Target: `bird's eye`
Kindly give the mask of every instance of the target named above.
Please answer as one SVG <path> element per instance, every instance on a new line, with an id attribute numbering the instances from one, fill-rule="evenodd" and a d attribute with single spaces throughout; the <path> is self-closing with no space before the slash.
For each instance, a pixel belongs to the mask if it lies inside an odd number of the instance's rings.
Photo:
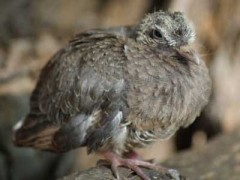
<path id="1" fill-rule="evenodd" d="M 160 31 L 154 29 L 154 30 L 151 31 L 150 36 L 151 38 L 160 39 L 163 37 Z"/>

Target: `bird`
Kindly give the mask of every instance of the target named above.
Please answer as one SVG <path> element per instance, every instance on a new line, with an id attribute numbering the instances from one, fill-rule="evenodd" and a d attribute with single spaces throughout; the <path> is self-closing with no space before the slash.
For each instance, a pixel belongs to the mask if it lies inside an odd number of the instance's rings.
<path id="1" fill-rule="evenodd" d="M 57 153 L 63 153 L 76 148 L 87 147 L 88 153 L 95 153 L 103 156 L 109 164 L 115 177 L 119 177 L 118 166 L 124 166 L 131 169 L 143 179 L 150 179 L 139 167 L 155 168 L 154 163 L 144 160 L 138 156 L 134 149 L 145 147 L 159 140 L 169 139 L 180 127 L 186 127 L 192 123 L 208 103 L 211 92 L 211 81 L 207 67 L 199 54 L 193 47 L 195 39 L 195 30 L 193 25 L 183 13 L 178 11 L 174 12 L 160 10 L 144 16 L 137 25 L 87 30 L 76 35 L 69 41 L 67 45 L 57 52 L 42 69 L 38 82 L 30 97 L 30 110 L 26 117 L 15 125 L 13 132 L 13 141 L 16 146 L 29 147 Z"/>

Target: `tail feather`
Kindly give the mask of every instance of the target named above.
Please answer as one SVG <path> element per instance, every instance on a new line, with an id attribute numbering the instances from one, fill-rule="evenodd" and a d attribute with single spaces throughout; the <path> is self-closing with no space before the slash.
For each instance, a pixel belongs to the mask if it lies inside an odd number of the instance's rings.
<path id="1" fill-rule="evenodd" d="M 29 118 L 32 118 L 28 115 L 26 119 L 19 122 L 14 126 L 13 131 L 13 143 L 18 146 L 27 147 L 33 147 L 42 150 L 52 151 L 56 151 L 54 147 L 52 142 L 54 137 L 54 135 L 59 129 L 59 127 L 55 125 L 56 126 L 50 125 L 51 124 L 47 121 L 42 121 L 31 119 Z"/>
<path id="2" fill-rule="evenodd" d="M 14 130 L 14 134 L 13 141 L 15 145 L 19 146 L 36 148 L 42 150 L 50 151 L 58 153 L 65 152 L 69 150 L 77 148 L 86 145 L 86 142 L 91 131 L 91 129 L 101 116 L 101 111 L 95 111 L 91 116 L 84 114 L 79 114 L 69 120 L 69 122 L 65 124 L 59 125 L 54 124 L 48 121 L 44 120 L 44 117 L 29 115 L 24 119 L 26 120 L 21 121 L 15 125 Z"/>

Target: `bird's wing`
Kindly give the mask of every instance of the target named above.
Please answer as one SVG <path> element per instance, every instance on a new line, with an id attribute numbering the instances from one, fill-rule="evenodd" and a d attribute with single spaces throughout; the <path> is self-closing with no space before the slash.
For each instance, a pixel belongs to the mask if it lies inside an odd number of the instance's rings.
<path id="1" fill-rule="evenodd" d="M 115 34 L 105 33 L 101 30 L 100 31 L 88 32 L 78 35 L 71 41 L 68 46 L 58 52 L 48 63 L 43 69 L 36 87 L 31 96 L 30 101 L 30 112 L 22 123 L 15 132 L 15 143 L 19 145 L 25 145 L 39 147 L 36 143 L 37 138 L 41 143 L 43 135 L 48 138 L 60 129 L 62 125 L 68 123 L 68 121 L 80 114 L 84 114 L 89 117 L 93 111 L 102 108 L 107 114 L 123 106 L 123 102 L 119 102 L 118 97 L 123 96 L 123 91 L 125 87 L 124 75 L 122 67 L 126 60 L 123 52 L 124 40 L 117 38 Z M 45 140 L 41 148 L 44 149 L 49 148 Z M 47 141 L 51 143 L 51 139 Z M 112 116 L 110 113 L 108 116 Z"/>

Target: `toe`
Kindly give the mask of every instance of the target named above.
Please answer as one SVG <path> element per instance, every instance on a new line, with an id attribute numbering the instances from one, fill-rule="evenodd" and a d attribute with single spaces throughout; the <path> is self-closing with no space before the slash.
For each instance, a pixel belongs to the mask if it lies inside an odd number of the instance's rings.
<path id="1" fill-rule="evenodd" d="M 138 160 L 134 160 L 136 165 L 143 167 L 145 167 L 151 169 L 156 169 L 157 165 L 156 164 L 145 161 Z"/>
<path id="2" fill-rule="evenodd" d="M 119 166 L 117 162 L 117 164 L 113 163 L 111 165 L 111 169 L 114 177 L 118 179 L 119 179 L 119 177 L 118 166 Z"/>

